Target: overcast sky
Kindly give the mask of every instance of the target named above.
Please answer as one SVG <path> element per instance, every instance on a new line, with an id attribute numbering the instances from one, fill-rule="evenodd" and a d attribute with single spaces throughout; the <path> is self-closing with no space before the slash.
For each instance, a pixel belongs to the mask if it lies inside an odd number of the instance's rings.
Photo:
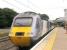
<path id="1" fill-rule="evenodd" d="M 28 11 L 32 11 L 43 14 L 47 14 L 50 18 L 51 20 L 55 19 L 59 17 L 63 17 L 64 15 L 64 9 L 67 8 L 67 0 L 0 0 L 0 8 L 4 8 L 7 7 L 13 9 L 18 12 L 20 13 L 23 12 Z"/>

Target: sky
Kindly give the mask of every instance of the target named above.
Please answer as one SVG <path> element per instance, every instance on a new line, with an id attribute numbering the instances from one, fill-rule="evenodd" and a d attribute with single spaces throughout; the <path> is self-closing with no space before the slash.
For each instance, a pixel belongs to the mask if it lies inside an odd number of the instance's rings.
<path id="1" fill-rule="evenodd" d="M 27 11 L 32 11 L 37 13 L 46 14 L 49 16 L 50 20 L 53 20 L 60 17 L 64 17 L 64 9 L 66 9 L 67 7 L 67 0 L 0 0 L 0 8 L 10 8 L 15 10 L 16 12 L 21 13 Z"/>

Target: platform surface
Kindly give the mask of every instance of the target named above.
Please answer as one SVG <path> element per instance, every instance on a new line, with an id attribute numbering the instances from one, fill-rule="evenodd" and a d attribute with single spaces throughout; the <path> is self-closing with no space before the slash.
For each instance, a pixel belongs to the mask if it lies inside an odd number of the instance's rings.
<path id="1" fill-rule="evenodd" d="M 65 29 L 61 27 L 56 27 L 55 29 L 50 32 L 48 36 L 44 37 L 41 41 L 34 46 L 31 50 L 67 50 L 67 34 L 65 34 Z"/>
<path id="2" fill-rule="evenodd" d="M 60 27 L 59 26 L 57 36 L 53 45 L 53 46 L 52 50 L 67 50 L 67 34 L 65 34 L 66 32 L 67 31 L 62 28 Z"/>

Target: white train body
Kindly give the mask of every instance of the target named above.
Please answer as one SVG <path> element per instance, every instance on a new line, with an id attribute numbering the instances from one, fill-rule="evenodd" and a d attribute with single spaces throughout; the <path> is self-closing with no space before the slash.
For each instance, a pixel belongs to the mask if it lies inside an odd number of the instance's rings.
<path id="1" fill-rule="evenodd" d="M 13 21 L 11 28 L 10 32 L 11 31 L 9 34 L 9 36 L 12 42 L 17 45 L 20 46 L 29 46 L 31 42 L 32 41 L 36 41 L 37 40 L 47 32 L 47 21 L 46 20 L 42 20 L 39 14 L 31 12 L 24 12 L 26 13 L 22 13 L 16 16 Z M 28 21 L 29 21 L 29 22 L 28 23 Z"/>

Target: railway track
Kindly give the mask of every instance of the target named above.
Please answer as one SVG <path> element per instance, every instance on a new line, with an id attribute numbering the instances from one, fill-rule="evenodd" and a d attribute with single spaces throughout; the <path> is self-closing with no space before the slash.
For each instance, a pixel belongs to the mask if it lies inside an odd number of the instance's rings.
<path id="1" fill-rule="evenodd" d="M 0 50 L 17 50 L 17 48 L 14 44 L 10 43 L 12 42 L 10 41 L 8 36 L 7 36 L 0 38 Z"/>
<path id="2" fill-rule="evenodd" d="M 3 37 L 0 38 L 0 43 L 5 41 L 9 40 L 9 37 L 7 36 Z"/>

